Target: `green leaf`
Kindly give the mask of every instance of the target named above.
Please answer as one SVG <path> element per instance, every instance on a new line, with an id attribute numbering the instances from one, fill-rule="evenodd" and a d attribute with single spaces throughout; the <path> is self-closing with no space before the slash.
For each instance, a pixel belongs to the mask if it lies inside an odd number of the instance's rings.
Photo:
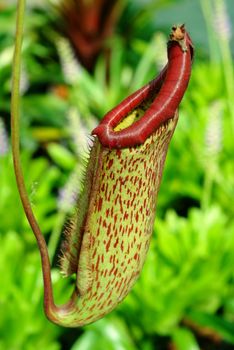
<path id="1" fill-rule="evenodd" d="M 173 333 L 172 338 L 177 350 L 200 350 L 200 348 L 197 342 L 195 337 L 191 331 L 185 328 L 177 328 Z"/>
<path id="2" fill-rule="evenodd" d="M 136 350 L 128 333 L 127 329 L 125 325 L 121 320 L 116 318 L 114 319 L 105 318 L 95 323 L 91 326 L 86 327 L 86 331 L 77 341 L 70 350 L 91 350 L 101 350 L 105 349 L 112 350 Z"/>
<path id="3" fill-rule="evenodd" d="M 76 163 L 76 161 L 74 155 L 66 148 L 59 144 L 53 143 L 52 143 L 48 145 L 47 149 L 50 156 L 56 164 L 60 166 L 63 169 L 68 170 L 72 170 L 74 167 Z"/>

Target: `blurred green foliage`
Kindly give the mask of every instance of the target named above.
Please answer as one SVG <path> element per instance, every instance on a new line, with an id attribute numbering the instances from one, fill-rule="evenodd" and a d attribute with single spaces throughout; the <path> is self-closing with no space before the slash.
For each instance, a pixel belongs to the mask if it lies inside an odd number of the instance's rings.
<path id="1" fill-rule="evenodd" d="M 9 143 L 9 122 L 12 56 L 14 39 L 15 1 L 12 5 L 2 0 L 0 4 L 0 233 L 0 349 L 54 349 L 89 350 L 114 349 L 128 350 L 175 349 L 180 350 L 215 349 L 234 349 L 234 210 L 232 204 L 234 196 L 234 113 L 233 100 L 234 90 L 233 61 L 231 53 L 231 29 L 224 1 L 219 0 L 184 1 L 127 1 L 117 28 L 117 34 L 106 43 L 110 48 L 109 74 L 106 80 L 106 62 L 104 54 L 99 56 L 93 73 L 87 72 L 78 62 L 67 39 L 55 30 L 54 22 L 59 21 L 58 13 L 49 1 L 31 1 L 27 15 L 23 53 L 24 62 L 21 86 L 22 102 L 21 136 L 23 149 L 22 158 L 28 192 L 37 218 L 48 243 L 50 255 L 53 261 L 53 279 L 57 303 L 65 302 L 69 296 L 71 284 L 59 276 L 55 255 L 63 226 L 78 194 L 83 171 L 83 160 L 87 154 L 87 136 L 96 124 L 98 119 L 124 97 L 152 78 L 165 62 L 166 40 L 165 34 L 172 16 L 185 19 L 189 30 L 190 24 L 187 6 L 193 6 L 192 14 L 199 20 L 190 32 L 195 37 L 196 53 L 191 82 L 180 109 L 180 119 L 170 147 L 158 200 L 157 218 L 151 246 L 141 277 L 128 297 L 112 314 L 97 322 L 80 330 L 67 330 L 48 323 L 42 311 L 43 292 L 39 257 L 35 241 L 24 216 L 16 189 Z"/>

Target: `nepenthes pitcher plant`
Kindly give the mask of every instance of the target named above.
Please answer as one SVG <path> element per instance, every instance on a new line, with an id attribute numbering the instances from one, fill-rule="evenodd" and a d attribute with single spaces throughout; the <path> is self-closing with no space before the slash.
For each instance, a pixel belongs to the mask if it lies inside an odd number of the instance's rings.
<path id="1" fill-rule="evenodd" d="M 23 24 L 25 0 L 18 0 L 17 30 L 13 69 L 12 112 L 12 147 L 16 179 L 24 210 L 36 238 L 41 257 L 44 286 L 44 306 L 47 317 L 54 323 L 67 327 L 77 327 L 96 321 L 114 309 L 130 291 L 142 269 L 149 246 L 155 217 L 156 201 L 168 147 L 178 120 L 178 107 L 189 83 L 193 54 L 193 45 L 184 25 L 172 27 L 168 45 L 168 63 L 157 77 L 128 97 L 109 112 L 92 132 L 93 142 L 87 167 L 83 191 L 77 204 L 77 212 L 69 226 L 61 258 L 61 268 L 65 275 L 76 274 L 76 281 L 71 299 L 64 305 L 58 307 L 54 302 L 48 252 L 45 241 L 33 212 L 26 190 L 20 161 L 19 130 L 19 89 Z"/>

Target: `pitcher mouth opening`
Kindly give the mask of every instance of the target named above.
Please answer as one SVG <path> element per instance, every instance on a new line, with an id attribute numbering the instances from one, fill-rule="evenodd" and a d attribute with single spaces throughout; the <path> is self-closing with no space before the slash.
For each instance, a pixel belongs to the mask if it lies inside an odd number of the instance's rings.
<path id="1" fill-rule="evenodd" d="M 149 97 L 144 100 L 137 106 L 127 113 L 117 125 L 113 127 L 113 132 L 117 133 L 129 127 L 135 123 L 135 122 L 140 121 L 146 112 L 150 107 L 154 100 L 157 96 L 158 92 L 153 92 L 155 93 L 151 93 Z"/>

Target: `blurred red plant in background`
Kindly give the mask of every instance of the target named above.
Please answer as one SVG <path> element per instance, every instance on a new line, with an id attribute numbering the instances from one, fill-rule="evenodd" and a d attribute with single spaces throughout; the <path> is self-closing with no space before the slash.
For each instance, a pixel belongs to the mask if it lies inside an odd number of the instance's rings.
<path id="1" fill-rule="evenodd" d="M 64 21 L 64 31 L 71 43 L 75 51 L 77 57 L 83 66 L 92 71 L 98 56 L 103 50 L 108 52 L 105 45 L 106 39 L 114 33 L 115 27 L 122 10 L 123 1 L 119 0 L 64 0 L 59 8 Z"/>

